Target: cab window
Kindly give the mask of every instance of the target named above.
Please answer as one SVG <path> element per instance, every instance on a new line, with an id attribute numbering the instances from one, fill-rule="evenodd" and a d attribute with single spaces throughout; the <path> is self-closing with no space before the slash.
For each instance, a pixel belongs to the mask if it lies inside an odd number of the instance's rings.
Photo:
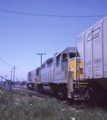
<path id="1" fill-rule="evenodd" d="M 73 58 L 76 57 L 76 53 L 69 53 L 69 58 Z"/>
<path id="2" fill-rule="evenodd" d="M 67 53 L 63 53 L 62 57 L 62 61 L 65 62 L 67 62 Z"/>
<path id="3" fill-rule="evenodd" d="M 48 62 L 50 63 L 47 63 L 47 67 L 51 67 L 52 66 L 52 62 Z"/>
<path id="4" fill-rule="evenodd" d="M 56 66 L 59 66 L 60 62 L 60 58 L 61 54 L 59 54 L 56 58 Z"/>

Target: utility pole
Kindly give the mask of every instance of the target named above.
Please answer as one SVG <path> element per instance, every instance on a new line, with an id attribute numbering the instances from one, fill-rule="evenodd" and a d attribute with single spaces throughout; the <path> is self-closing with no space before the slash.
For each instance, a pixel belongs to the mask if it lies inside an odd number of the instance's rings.
<path id="1" fill-rule="evenodd" d="M 42 55 L 46 55 L 46 53 L 38 53 L 36 54 L 41 56 L 41 59 L 40 62 L 41 60 L 40 64 L 42 64 Z"/>
<path id="2" fill-rule="evenodd" d="M 6 73 L 5 78 L 7 81 L 7 75 Z"/>
<path id="3" fill-rule="evenodd" d="M 11 82 L 12 80 L 12 69 L 11 71 Z"/>
<path id="4" fill-rule="evenodd" d="M 13 70 L 14 69 L 13 81 L 13 85 L 15 81 L 15 69 L 18 69 L 14 67 L 16 66 L 14 66 Z"/>

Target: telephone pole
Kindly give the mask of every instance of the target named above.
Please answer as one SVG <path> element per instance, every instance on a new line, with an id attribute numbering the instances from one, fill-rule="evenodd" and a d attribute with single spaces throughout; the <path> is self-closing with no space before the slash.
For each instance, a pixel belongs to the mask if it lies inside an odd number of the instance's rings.
<path id="1" fill-rule="evenodd" d="M 14 66 L 13 70 L 14 69 L 13 81 L 13 85 L 15 81 L 15 69 L 18 69 L 14 67 L 16 66 Z"/>
<path id="2" fill-rule="evenodd" d="M 7 81 L 7 75 L 6 73 L 5 78 Z"/>
<path id="3" fill-rule="evenodd" d="M 12 80 L 12 69 L 11 71 L 11 82 Z"/>
<path id="4" fill-rule="evenodd" d="M 36 54 L 41 56 L 41 61 L 40 59 L 41 62 L 40 63 L 42 64 L 42 55 L 46 55 L 46 53 L 38 53 Z"/>

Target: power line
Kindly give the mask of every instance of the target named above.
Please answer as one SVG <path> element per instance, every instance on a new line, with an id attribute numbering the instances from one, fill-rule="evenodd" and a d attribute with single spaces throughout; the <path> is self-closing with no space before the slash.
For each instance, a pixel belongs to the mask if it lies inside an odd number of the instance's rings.
<path id="1" fill-rule="evenodd" d="M 0 32 L 0 34 L 6 34 L 19 35 L 32 35 L 36 36 L 34 35 L 43 36 L 56 36 L 59 35 L 57 36 L 64 35 L 76 35 L 80 33 L 78 33 L 66 34 L 34 34 L 22 33 L 12 33 Z"/>
<path id="2" fill-rule="evenodd" d="M 22 12 L 12 11 L 8 10 L 0 9 L 1 12 L 5 12 L 17 14 L 28 15 L 34 16 L 47 17 L 66 17 L 64 18 L 69 17 L 70 19 L 70 17 L 74 18 L 83 17 L 102 17 L 106 15 L 90 15 L 88 16 L 89 15 L 84 16 L 86 15 L 82 16 L 77 16 L 73 15 L 75 16 L 71 15 L 73 16 L 67 15 L 55 15 L 41 14 L 30 13 Z"/>
<path id="3" fill-rule="evenodd" d="M 7 75 L 12 71 L 10 71 L 5 75 Z"/>
<path id="4" fill-rule="evenodd" d="M 0 58 L 2 62 L 3 62 L 8 65 L 8 66 L 13 67 L 13 66 L 7 63 L 2 59 Z"/>

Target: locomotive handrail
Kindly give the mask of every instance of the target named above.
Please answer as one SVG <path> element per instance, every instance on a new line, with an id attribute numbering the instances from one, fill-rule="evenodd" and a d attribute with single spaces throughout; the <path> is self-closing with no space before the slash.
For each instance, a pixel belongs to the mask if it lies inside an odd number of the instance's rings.
<path id="1" fill-rule="evenodd" d="M 68 65 L 67 77 L 67 83 L 66 86 L 68 90 L 68 79 L 69 71 L 69 67 Z"/>
<path id="2" fill-rule="evenodd" d="M 77 55 L 78 52 L 76 48 L 76 86 L 74 87 L 79 88 L 79 81 L 80 77 L 79 72 L 80 67 L 79 66 L 79 54 Z M 77 74 L 78 72 L 78 76 L 77 78 Z M 77 59 L 78 59 L 78 60 L 77 61 Z M 77 67 L 77 66 L 78 66 L 79 67 Z M 78 71 L 77 69 L 78 68 Z"/>

